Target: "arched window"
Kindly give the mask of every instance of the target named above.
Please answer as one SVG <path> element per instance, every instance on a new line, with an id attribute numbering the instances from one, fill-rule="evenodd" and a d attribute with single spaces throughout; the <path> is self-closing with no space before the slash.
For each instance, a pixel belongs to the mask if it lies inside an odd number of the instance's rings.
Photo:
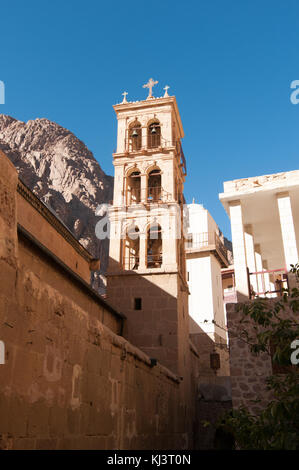
<path id="1" fill-rule="evenodd" d="M 129 174 L 127 178 L 127 203 L 128 205 L 136 203 L 139 203 L 141 198 L 141 179 L 140 172 L 141 171 L 137 170 Z"/>
<path id="2" fill-rule="evenodd" d="M 161 144 L 161 130 L 160 123 L 157 121 L 151 123 L 148 127 L 148 148 L 155 148 L 160 146 Z"/>
<path id="3" fill-rule="evenodd" d="M 127 229 L 126 236 L 124 241 L 124 245 L 123 256 L 124 254 L 123 264 L 125 269 L 133 270 L 137 270 L 139 266 L 139 261 L 140 239 L 139 228 L 133 225 Z"/>
<path id="4" fill-rule="evenodd" d="M 130 126 L 129 131 L 129 150 L 132 151 L 136 151 L 141 149 L 142 145 L 142 131 L 141 124 L 136 121 Z"/>
<path id="5" fill-rule="evenodd" d="M 148 176 L 148 202 L 157 202 L 161 200 L 162 198 L 161 177 L 161 170 L 158 168 L 151 170 Z"/>
<path id="6" fill-rule="evenodd" d="M 147 268 L 156 268 L 161 267 L 162 263 L 162 232 L 160 224 L 152 224 L 148 230 L 147 235 Z"/>

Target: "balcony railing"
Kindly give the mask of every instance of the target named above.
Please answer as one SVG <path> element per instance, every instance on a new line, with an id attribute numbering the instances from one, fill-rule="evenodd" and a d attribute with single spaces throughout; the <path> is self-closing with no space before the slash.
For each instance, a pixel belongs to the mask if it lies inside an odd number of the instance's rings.
<path id="1" fill-rule="evenodd" d="M 203 232 L 201 233 L 197 233 L 189 234 L 188 238 L 185 245 L 186 252 L 192 252 L 209 250 L 214 251 L 219 258 L 224 268 L 228 265 L 227 253 L 227 249 L 224 245 L 222 241 L 216 232 Z"/>
<path id="2" fill-rule="evenodd" d="M 235 286 L 234 288 L 224 289 L 223 294 L 223 298 L 224 304 L 231 303 L 237 303 L 237 294 Z"/>
<path id="3" fill-rule="evenodd" d="M 166 202 L 171 200 L 171 194 L 165 190 L 160 186 L 156 186 L 154 187 L 148 187 L 147 190 L 138 188 L 132 190 L 127 192 L 127 205 L 142 203 L 140 202 L 155 203 L 159 203 Z"/>
<path id="4" fill-rule="evenodd" d="M 252 299 L 256 297 L 275 297 L 282 296 L 284 289 L 288 289 L 288 276 L 286 268 L 280 268 L 282 269 L 266 270 L 254 272 L 248 272 L 249 298 Z M 253 284 L 255 284 L 257 288 L 255 292 Z"/>
<path id="5" fill-rule="evenodd" d="M 131 255 L 128 257 L 124 258 L 123 264 L 125 269 L 130 270 L 137 270 L 139 267 L 139 256 Z"/>
<path id="6" fill-rule="evenodd" d="M 129 270 L 138 270 L 140 266 L 140 260 L 139 256 L 131 255 L 131 256 L 124 258 L 123 263 L 124 269 Z M 146 263 L 145 267 L 149 269 L 157 268 L 161 267 L 162 263 L 162 254 L 155 255 L 149 254 L 146 257 Z"/>
<path id="7" fill-rule="evenodd" d="M 153 135 L 148 135 L 144 138 L 140 137 L 142 136 L 125 138 L 125 150 L 128 152 L 137 152 L 145 150 L 150 150 L 160 148 L 176 147 L 176 141 L 167 140 L 160 135 L 155 134 Z"/>
<path id="8" fill-rule="evenodd" d="M 157 268 L 161 267 L 162 263 L 162 255 L 160 254 L 156 255 L 148 254 L 147 257 L 147 268 Z"/>

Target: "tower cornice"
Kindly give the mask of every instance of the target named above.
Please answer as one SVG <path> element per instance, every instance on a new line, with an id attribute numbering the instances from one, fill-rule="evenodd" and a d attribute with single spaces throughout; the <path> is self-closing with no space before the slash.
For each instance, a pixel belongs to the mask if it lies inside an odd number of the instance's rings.
<path id="1" fill-rule="evenodd" d="M 176 98 L 175 96 L 170 96 L 168 97 L 152 98 L 145 100 L 130 102 L 121 103 L 113 105 L 113 106 L 118 118 L 118 114 L 125 113 L 132 111 L 138 111 L 144 109 L 152 109 L 160 107 L 169 105 L 173 108 L 175 116 L 180 133 L 180 138 L 184 138 L 184 132 L 183 128 L 182 123 L 178 109 Z"/>

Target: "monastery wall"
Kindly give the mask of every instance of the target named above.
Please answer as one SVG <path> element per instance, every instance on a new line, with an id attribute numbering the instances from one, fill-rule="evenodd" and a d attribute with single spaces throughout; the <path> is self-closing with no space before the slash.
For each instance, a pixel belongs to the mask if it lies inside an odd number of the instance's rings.
<path id="1" fill-rule="evenodd" d="M 253 328 L 256 324 L 248 318 L 248 323 L 241 325 L 240 320 L 244 317 L 242 311 L 238 311 L 241 304 L 226 304 L 227 314 L 228 330 L 230 350 L 230 366 L 233 408 L 237 408 L 242 405 L 246 407 L 252 412 L 258 414 L 267 404 L 272 397 L 266 386 L 266 378 L 273 374 L 271 356 L 266 353 L 261 353 L 257 356 L 251 353 L 250 346 L 244 341 L 240 339 L 239 335 L 245 327 L 249 335 L 254 338 L 257 335 Z M 292 318 L 292 313 L 287 307 L 285 311 L 280 313 L 281 317 Z M 268 299 L 269 305 L 278 299 Z M 253 403 L 257 399 L 261 399 L 260 403 Z"/>
<path id="2" fill-rule="evenodd" d="M 197 429 L 195 410 L 196 390 L 196 376 L 192 380 L 192 396 L 182 397 L 181 379 L 159 364 L 153 366 L 148 356 L 119 335 L 122 331 L 124 318 L 92 291 L 84 280 L 87 271 L 82 260 L 78 265 L 82 278 L 74 271 L 73 257 L 68 240 L 62 241 L 49 226 L 49 231 L 45 225 L 46 219 L 35 214 L 32 204 L 19 198 L 17 171 L 2 152 L 0 158 L 0 339 L 5 344 L 5 364 L 0 364 L 0 449 L 169 449 L 192 448 L 194 444 L 192 430 Z M 86 255 L 75 250 L 79 260 Z"/>

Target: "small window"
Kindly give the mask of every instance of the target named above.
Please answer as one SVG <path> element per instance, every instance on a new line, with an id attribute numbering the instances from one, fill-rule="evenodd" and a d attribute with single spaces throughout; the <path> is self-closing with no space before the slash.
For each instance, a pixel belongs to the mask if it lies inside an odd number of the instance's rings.
<path id="1" fill-rule="evenodd" d="M 142 310 L 142 299 L 140 298 L 135 298 L 134 301 L 134 309 L 137 310 Z"/>

